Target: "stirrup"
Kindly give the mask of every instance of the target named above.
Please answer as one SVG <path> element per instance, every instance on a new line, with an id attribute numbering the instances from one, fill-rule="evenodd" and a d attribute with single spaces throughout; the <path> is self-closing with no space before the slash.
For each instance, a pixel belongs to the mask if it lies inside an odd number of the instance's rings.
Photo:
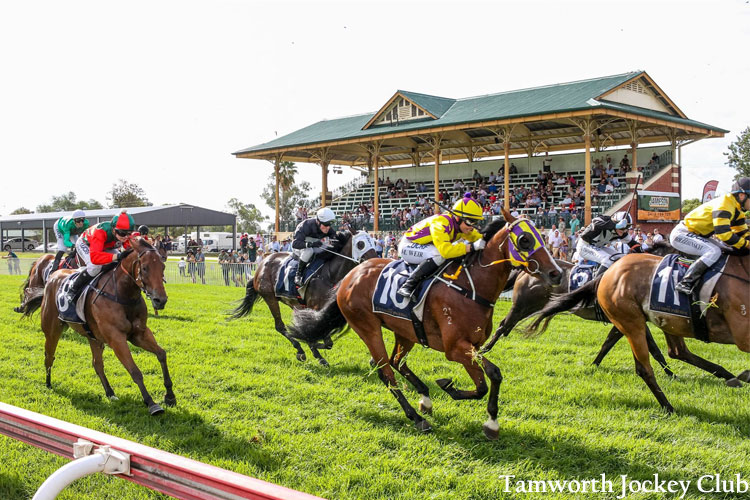
<path id="1" fill-rule="evenodd" d="M 410 291 L 402 286 L 402 287 L 398 289 L 396 293 L 401 296 L 405 298 L 410 298 L 413 296 L 414 290 Z"/>
<path id="2" fill-rule="evenodd" d="M 689 283 L 691 282 L 680 281 L 675 287 L 675 291 L 690 296 L 693 292 L 697 283 L 695 282 Z"/>

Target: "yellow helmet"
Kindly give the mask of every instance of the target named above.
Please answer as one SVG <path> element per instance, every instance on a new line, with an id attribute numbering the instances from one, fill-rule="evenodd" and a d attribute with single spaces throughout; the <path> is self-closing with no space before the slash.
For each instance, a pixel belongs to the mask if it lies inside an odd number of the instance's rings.
<path id="1" fill-rule="evenodd" d="M 479 220 L 483 220 L 483 211 L 479 203 L 472 198 L 470 193 L 466 193 L 463 198 L 455 203 L 452 209 L 453 213 L 458 216 L 463 218 Z"/>

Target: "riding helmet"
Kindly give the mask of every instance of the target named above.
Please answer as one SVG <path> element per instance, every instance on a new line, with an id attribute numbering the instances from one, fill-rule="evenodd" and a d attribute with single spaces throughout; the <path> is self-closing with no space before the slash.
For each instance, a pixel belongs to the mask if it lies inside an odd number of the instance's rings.
<path id="1" fill-rule="evenodd" d="M 483 211 L 479 203 L 472 198 L 471 193 L 467 192 L 462 199 L 458 200 L 452 207 L 452 212 L 459 217 L 477 220 L 483 220 Z"/>

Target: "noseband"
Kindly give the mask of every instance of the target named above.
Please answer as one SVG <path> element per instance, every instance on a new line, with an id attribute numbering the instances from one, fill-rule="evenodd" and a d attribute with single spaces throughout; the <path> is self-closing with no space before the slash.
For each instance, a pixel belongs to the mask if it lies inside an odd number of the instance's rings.
<path id="1" fill-rule="evenodd" d="M 135 277 L 133 275 L 133 271 L 129 272 L 126 270 L 125 266 L 120 266 L 124 274 L 128 276 L 150 300 L 151 294 L 145 287 L 143 282 L 142 271 L 142 266 L 141 262 L 142 256 L 150 252 L 154 252 L 158 254 L 158 252 L 154 247 L 145 249 L 141 252 L 136 253 L 137 257 L 133 267 L 134 269 L 137 264 L 139 268 Z"/>

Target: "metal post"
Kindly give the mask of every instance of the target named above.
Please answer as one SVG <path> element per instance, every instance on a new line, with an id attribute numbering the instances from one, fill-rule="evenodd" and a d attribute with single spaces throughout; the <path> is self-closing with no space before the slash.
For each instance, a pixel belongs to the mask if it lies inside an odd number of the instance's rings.
<path id="1" fill-rule="evenodd" d="M 440 139 L 436 139 L 433 156 L 435 161 L 434 166 L 434 200 L 436 201 L 434 210 L 436 214 L 440 212 L 440 207 L 437 202 L 439 199 L 439 173 L 441 156 L 440 145 Z M 463 192 L 458 195 L 462 196 Z"/>
<path id="2" fill-rule="evenodd" d="M 274 167 L 275 175 L 275 231 L 277 234 L 280 230 L 280 219 L 279 196 L 280 198 L 279 189 L 279 177 L 280 167 L 281 155 L 277 155 L 275 161 Z M 234 226 L 236 234 L 236 218 Z M 236 250 L 236 241 L 234 250 Z"/>
<path id="3" fill-rule="evenodd" d="M 21 232 L 21 252 L 26 252 L 25 232 L 25 230 L 22 225 Z"/>
<path id="4" fill-rule="evenodd" d="M 592 216 L 591 195 L 592 184 L 591 181 L 591 138 L 588 130 L 584 130 L 585 140 L 585 200 L 584 221 L 584 225 L 586 226 L 591 223 Z"/>
<path id="5" fill-rule="evenodd" d="M 509 157 L 510 149 L 510 137 L 505 136 L 504 145 L 504 188 L 504 206 L 506 210 L 510 211 L 510 195 L 509 191 L 510 167 Z"/>
<path id="6" fill-rule="evenodd" d="M 233 251 L 235 251 L 236 253 L 237 247 L 237 227 L 236 216 L 232 225 L 233 229 Z M 277 220 L 277 232 L 278 230 L 278 218 Z"/>
<path id="7" fill-rule="evenodd" d="M 48 250 L 48 237 L 46 225 L 46 220 L 42 219 L 43 242 L 43 253 L 46 253 Z"/>
<path id="8" fill-rule="evenodd" d="M 378 233 L 379 229 L 379 219 L 380 215 L 379 206 L 379 184 L 378 161 L 378 154 L 377 152 L 372 156 L 372 160 L 374 171 L 374 196 L 373 200 L 374 206 L 374 215 L 375 217 L 373 230 Z"/>

